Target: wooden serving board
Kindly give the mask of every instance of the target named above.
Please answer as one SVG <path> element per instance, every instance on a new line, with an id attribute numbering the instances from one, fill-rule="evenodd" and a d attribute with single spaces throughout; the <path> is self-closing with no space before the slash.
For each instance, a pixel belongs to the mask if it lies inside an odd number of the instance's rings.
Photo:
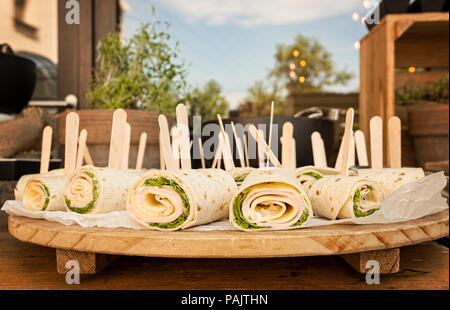
<path id="1" fill-rule="evenodd" d="M 57 249 L 58 271 L 63 272 L 65 261 L 76 258 L 88 263 L 91 267 L 85 265 L 84 273 L 95 273 L 100 269 L 103 261 L 109 262 L 112 255 L 188 258 L 246 258 L 291 257 L 326 255 L 343 255 L 344 259 L 361 272 L 365 272 L 365 262 L 373 258 L 380 261 L 382 273 L 393 273 L 399 270 L 399 248 L 405 246 L 441 238 L 449 234 L 449 210 L 445 211 L 416 220 L 392 224 L 356 225 L 335 225 L 284 231 L 258 232 L 224 231 L 187 231 L 165 232 L 119 228 L 115 229 L 99 228 L 82 228 L 76 225 L 68 226 L 59 223 L 14 216 L 9 216 L 9 232 L 19 240 Z"/>

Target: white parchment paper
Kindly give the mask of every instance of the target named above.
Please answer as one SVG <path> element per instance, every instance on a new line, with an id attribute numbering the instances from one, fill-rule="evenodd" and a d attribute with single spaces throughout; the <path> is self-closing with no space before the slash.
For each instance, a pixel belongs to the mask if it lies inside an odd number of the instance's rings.
<path id="1" fill-rule="evenodd" d="M 342 220 L 329 220 L 322 218 L 313 218 L 305 227 L 310 227 L 337 224 L 353 224 L 357 225 L 385 223 L 392 223 L 418 219 L 444 210 L 449 207 L 446 199 L 442 196 L 441 191 L 447 184 L 447 180 L 443 172 L 439 172 L 425 177 L 417 181 L 404 185 L 385 199 L 380 210 L 369 216 L 362 218 Z M 8 214 L 38 219 L 43 219 L 68 225 L 77 225 L 84 227 L 122 228 L 141 229 L 146 229 L 141 225 L 133 220 L 127 211 L 117 211 L 104 214 L 88 215 L 77 214 L 73 212 L 52 211 L 40 211 L 36 212 L 25 209 L 20 201 L 6 201 L 1 210 Z M 194 231 L 236 230 L 227 220 L 223 220 L 205 225 L 194 227 L 187 230 Z"/>

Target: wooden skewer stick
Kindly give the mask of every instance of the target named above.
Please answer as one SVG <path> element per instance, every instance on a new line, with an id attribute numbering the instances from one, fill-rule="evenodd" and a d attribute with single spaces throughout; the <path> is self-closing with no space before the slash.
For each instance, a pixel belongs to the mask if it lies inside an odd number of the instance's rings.
<path id="1" fill-rule="evenodd" d="M 159 142 L 160 160 L 160 168 L 161 170 L 165 170 L 166 168 L 165 163 L 166 161 L 164 152 L 164 148 L 162 135 L 160 132 L 159 137 Z"/>
<path id="2" fill-rule="evenodd" d="M 340 168 L 342 164 L 342 157 L 343 145 L 343 141 L 342 139 L 340 146 L 338 154 L 335 165 L 335 169 L 340 169 Z"/>
<path id="3" fill-rule="evenodd" d="M 127 120 L 127 115 L 124 109 L 115 109 L 113 116 L 113 121 L 112 126 L 110 147 L 108 168 L 113 168 L 119 170 L 122 168 L 122 157 L 123 153 L 122 150 L 123 146 L 124 130 L 125 124 Z"/>
<path id="4" fill-rule="evenodd" d="M 374 116 L 370 121 L 370 137 L 371 159 L 371 164 L 372 168 L 378 169 L 383 168 L 383 122 L 380 116 Z"/>
<path id="5" fill-rule="evenodd" d="M 292 145 L 291 158 L 291 169 L 294 170 L 297 168 L 296 148 L 296 142 L 295 138 L 292 138 L 291 147 Z"/>
<path id="6" fill-rule="evenodd" d="M 84 159 L 87 165 L 95 166 L 94 165 L 94 163 L 92 158 L 88 149 L 88 147 L 89 146 L 85 145 L 84 155 Z"/>
<path id="7" fill-rule="evenodd" d="M 181 135 L 181 131 L 178 126 L 179 125 L 177 125 L 172 128 L 172 153 L 174 165 L 174 169 L 176 170 L 180 170 L 180 150 L 181 146 L 180 144 L 182 139 Z"/>
<path id="8" fill-rule="evenodd" d="M 131 127 L 129 123 L 124 123 L 123 139 L 122 158 L 122 160 L 121 158 L 122 164 L 121 169 L 124 170 L 128 170 L 129 166 L 129 157 L 131 138 Z"/>
<path id="9" fill-rule="evenodd" d="M 257 142 L 257 143 L 262 145 L 264 149 L 264 151 L 269 158 L 269 159 L 275 167 L 280 168 L 281 168 L 281 164 L 278 160 L 277 158 L 271 150 L 269 146 L 265 143 L 264 139 L 261 134 L 256 128 L 253 124 L 249 128 L 250 133 Z"/>
<path id="10" fill-rule="evenodd" d="M 147 141 L 147 134 L 146 132 L 142 132 L 140 136 L 137 158 L 136 163 L 136 170 L 141 170 L 143 165 L 144 158 Z"/>
<path id="11" fill-rule="evenodd" d="M 347 110 L 345 125 L 345 129 L 343 138 L 342 161 L 340 169 L 340 174 L 345 177 L 348 173 L 349 160 L 349 155 L 351 140 L 354 116 L 354 110 L 355 109 L 351 108 Z"/>
<path id="12" fill-rule="evenodd" d="M 368 166 L 369 164 L 368 160 L 366 144 L 364 132 L 360 130 L 357 130 L 354 135 L 355 137 L 355 142 L 357 154 L 358 162 L 359 166 Z"/>
<path id="13" fill-rule="evenodd" d="M 85 153 L 87 137 L 87 131 L 86 129 L 82 129 L 79 136 L 78 147 L 76 165 L 76 169 L 78 169 L 82 167 Z"/>
<path id="14" fill-rule="evenodd" d="M 287 122 L 283 125 L 282 132 L 281 142 L 282 146 L 282 168 L 287 169 L 291 169 L 292 159 L 291 161 L 292 151 L 292 146 L 293 132 L 294 128 L 292 123 L 291 122 Z"/>
<path id="15" fill-rule="evenodd" d="M 180 138 L 179 145 L 180 143 L 181 165 L 182 169 L 191 169 L 191 165 L 190 138 L 189 126 L 188 117 L 188 113 L 185 104 L 179 104 L 176 108 L 177 126 L 180 131 Z"/>
<path id="16" fill-rule="evenodd" d="M 258 160 L 259 168 L 264 168 L 265 166 L 265 153 L 263 143 L 259 143 L 258 139 L 262 139 L 262 141 L 264 141 L 263 136 L 264 138 L 264 132 L 260 129 L 259 131 L 258 129 L 259 135 L 258 134 L 257 139 L 255 140 L 257 144 L 258 156 Z"/>
<path id="17" fill-rule="evenodd" d="M 203 148 L 201 137 L 199 137 L 198 140 L 199 149 L 200 153 L 202 168 L 205 169 L 206 169 L 206 167 Z"/>
<path id="18" fill-rule="evenodd" d="M 211 168 L 216 168 L 219 159 L 222 155 L 223 149 L 223 139 L 221 135 L 219 135 L 219 141 L 218 145 L 213 161 Z"/>
<path id="19" fill-rule="evenodd" d="M 325 150 L 324 142 L 319 132 L 316 131 L 312 133 L 311 138 L 312 147 L 313 153 L 314 164 L 316 167 L 325 168 L 327 167 L 327 162 Z"/>
<path id="20" fill-rule="evenodd" d="M 43 131 L 42 142 L 41 154 L 40 171 L 41 174 L 46 173 L 49 171 L 49 167 L 51 152 L 52 140 L 53 130 L 51 126 L 46 126 Z"/>
<path id="21" fill-rule="evenodd" d="M 392 168 L 401 168 L 401 119 L 395 116 L 389 119 L 388 126 L 388 139 L 389 161 L 389 166 Z"/>
<path id="22" fill-rule="evenodd" d="M 273 123 L 274 107 L 274 103 L 272 100 L 271 105 L 270 122 L 269 127 L 269 131 L 268 144 L 269 148 L 271 148 L 272 138 L 272 131 Z M 269 167 L 269 163 L 270 161 L 268 157 L 266 165 Z"/>
<path id="23" fill-rule="evenodd" d="M 237 151 L 239 156 L 240 162 L 241 167 L 245 167 L 245 157 L 242 148 L 241 141 L 237 135 L 237 132 L 235 127 L 234 122 L 231 122 L 233 133 L 235 140 Z"/>
<path id="24" fill-rule="evenodd" d="M 158 119 L 159 123 L 160 130 L 161 136 L 161 141 L 163 153 L 163 156 L 165 160 L 165 166 L 166 166 L 168 170 L 175 170 L 175 164 L 174 159 L 172 154 L 168 124 L 166 116 L 161 114 Z"/>
<path id="25" fill-rule="evenodd" d="M 66 176 L 75 171 L 76 166 L 76 159 L 78 139 L 79 123 L 79 116 L 74 112 L 69 112 L 66 117 L 66 125 L 65 148 L 65 161 L 64 172 Z"/>
<path id="26" fill-rule="evenodd" d="M 225 131 L 222 120 L 219 114 L 217 116 L 222 135 L 223 135 L 224 140 L 223 155 L 224 153 L 223 158 L 225 169 L 227 171 L 231 170 L 235 168 L 232 154 L 227 133 Z"/>
<path id="27" fill-rule="evenodd" d="M 356 155 L 354 132 L 352 131 L 350 139 L 350 146 L 349 155 L 348 157 L 349 167 L 351 167 L 355 166 L 356 162 Z"/>
<path id="28" fill-rule="evenodd" d="M 243 137 L 244 150 L 246 165 L 246 167 L 250 167 L 249 159 L 248 146 L 246 134 L 244 132 Z"/>

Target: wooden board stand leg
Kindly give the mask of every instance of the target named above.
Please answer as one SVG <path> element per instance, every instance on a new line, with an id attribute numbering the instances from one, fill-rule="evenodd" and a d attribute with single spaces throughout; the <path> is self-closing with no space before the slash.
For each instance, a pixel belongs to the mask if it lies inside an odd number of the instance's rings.
<path id="1" fill-rule="evenodd" d="M 66 266 L 67 262 L 73 260 L 78 262 L 80 269 L 80 274 L 95 274 L 99 272 L 106 267 L 118 257 L 117 255 L 112 255 L 92 253 L 75 251 L 59 249 L 56 249 L 57 271 L 60 274 L 65 274 L 70 270 Z"/>
<path id="2" fill-rule="evenodd" d="M 361 273 L 366 273 L 366 265 L 369 260 L 373 260 L 379 263 L 380 270 L 380 274 L 393 274 L 399 272 L 400 268 L 400 248 L 394 248 L 392 249 L 380 250 L 365 252 L 349 254 L 341 255 L 342 258 L 357 271 Z"/>

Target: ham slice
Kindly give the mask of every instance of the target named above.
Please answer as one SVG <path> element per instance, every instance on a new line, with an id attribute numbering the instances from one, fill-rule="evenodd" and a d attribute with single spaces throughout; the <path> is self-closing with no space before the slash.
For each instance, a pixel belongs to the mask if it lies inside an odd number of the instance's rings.
<path id="1" fill-rule="evenodd" d="M 230 203 L 230 222 L 237 228 L 245 231 L 278 230 L 294 229 L 305 225 L 313 215 L 312 208 L 306 193 L 301 185 L 293 174 L 286 170 L 275 168 L 256 169 L 248 175 L 237 192 L 234 196 Z"/>

